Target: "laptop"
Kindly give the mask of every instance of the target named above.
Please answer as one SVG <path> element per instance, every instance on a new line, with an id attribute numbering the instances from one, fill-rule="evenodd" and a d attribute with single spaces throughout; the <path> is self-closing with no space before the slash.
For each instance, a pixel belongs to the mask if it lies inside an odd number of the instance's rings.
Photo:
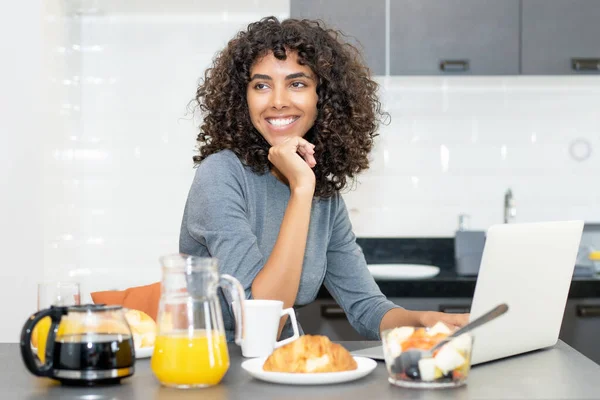
<path id="1" fill-rule="evenodd" d="M 474 341 L 472 356 L 472 365 L 507 357 L 552 346 L 557 343 L 583 229 L 584 221 L 570 221 L 546 222 L 495 225 L 489 228 L 470 311 L 470 320 L 476 318 L 501 303 L 508 303 L 509 309 L 507 313 L 473 331 Z M 383 351 L 381 346 L 351 352 L 355 355 L 384 360 Z"/>

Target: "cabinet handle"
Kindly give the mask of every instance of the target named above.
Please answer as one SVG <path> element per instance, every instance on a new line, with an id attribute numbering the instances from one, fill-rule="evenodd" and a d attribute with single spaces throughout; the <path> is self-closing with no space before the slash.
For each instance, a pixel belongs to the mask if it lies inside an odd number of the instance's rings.
<path id="1" fill-rule="evenodd" d="M 440 306 L 439 304 L 439 310 L 440 312 L 449 313 L 469 313 L 470 311 L 470 306 L 468 305 L 445 305 L 441 304 Z"/>
<path id="2" fill-rule="evenodd" d="M 571 58 L 571 66 L 573 70 L 578 71 L 600 71 L 600 58 Z"/>
<path id="3" fill-rule="evenodd" d="M 577 305 L 576 308 L 576 315 L 580 317 L 585 318 L 600 317 L 600 305 Z"/>
<path id="4" fill-rule="evenodd" d="M 337 305 L 321 305 L 321 316 L 328 319 L 335 319 L 346 318 L 346 315 L 342 308 Z"/>
<path id="5" fill-rule="evenodd" d="M 447 72 L 464 72 L 469 70 L 469 60 L 442 60 L 439 65 L 440 70 Z"/>

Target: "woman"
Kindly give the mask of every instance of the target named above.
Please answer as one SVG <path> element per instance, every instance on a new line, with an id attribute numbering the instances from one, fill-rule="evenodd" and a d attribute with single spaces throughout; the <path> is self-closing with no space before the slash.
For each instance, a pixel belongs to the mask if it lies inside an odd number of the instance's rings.
<path id="1" fill-rule="evenodd" d="M 185 207 L 180 238 L 180 253 L 219 258 L 220 272 L 231 274 L 241 282 L 248 298 L 283 300 L 285 308 L 305 305 L 313 301 L 322 283 L 345 311 L 352 326 L 367 338 L 378 339 L 381 330 L 402 325 L 429 326 L 439 321 L 456 326 L 466 323 L 467 315 L 409 311 L 397 306 L 385 298 L 369 273 L 363 253 L 356 243 L 346 208 L 340 192 L 357 173 L 368 168 L 368 158 L 382 113 L 376 92 L 377 84 L 372 81 L 355 48 L 338 40 L 339 35 L 315 21 L 284 20 L 268 17 L 249 25 L 247 30 L 239 33 L 215 59 L 197 90 L 196 99 L 204 118 L 198 135 L 199 153 L 194 159 L 198 166 Z M 232 341 L 234 324 L 231 308 L 222 300 L 227 339 Z M 289 322 L 282 321 L 280 329 L 283 338 L 291 334 Z"/>

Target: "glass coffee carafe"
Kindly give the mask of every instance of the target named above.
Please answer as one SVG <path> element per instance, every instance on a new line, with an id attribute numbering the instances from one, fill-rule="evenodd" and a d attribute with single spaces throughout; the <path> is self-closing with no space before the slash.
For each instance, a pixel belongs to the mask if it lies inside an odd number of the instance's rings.
<path id="1" fill-rule="evenodd" d="M 171 387 L 182 388 L 208 387 L 219 383 L 227 371 L 230 364 L 223 320 L 217 290 L 220 286 L 227 295 L 231 296 L 236 318 L 236 343 L 241 345 L 242 337 L 243 305 L 244 291 L 239 281 L 228 275 L 218 275 L 218 259 L 175 254 L 161 257 L 162 270 L 161 295 L 157 319 L 158 330 L 151 362 L 152 371 L 161 384 Z"/>
<path id="2" fill-rule="evenodd" d="M 121 379 L 131 376 L 134 372 L 135 354 L 131 330 L 126 320 L 121 306 L 109 306 L 93 304 L 68 306 L 54 306 L 38 311 L 27 320 L 22 329 L 20 344 L 22 358 L 27 368 L 32 374 L 57 380 L 64 384 L 85 385 L 119 383 Z M 31 339 L 34 328 L 45 318 L 50 318 L 49 328 L 43 358 L 35 357 L 31 345 Z"/>

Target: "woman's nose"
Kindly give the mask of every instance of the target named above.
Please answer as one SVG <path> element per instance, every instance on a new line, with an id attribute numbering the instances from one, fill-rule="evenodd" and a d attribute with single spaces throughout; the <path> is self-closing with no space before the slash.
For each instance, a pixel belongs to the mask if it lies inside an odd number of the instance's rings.
<path id="1" fill-rule="evenodd" d="M 277 88 L 272 91 L 272 107 L 276 109 L 281 109 L 288 106 L 289 104 L 289 100 L 287 92 L 284 88 Z"/>

